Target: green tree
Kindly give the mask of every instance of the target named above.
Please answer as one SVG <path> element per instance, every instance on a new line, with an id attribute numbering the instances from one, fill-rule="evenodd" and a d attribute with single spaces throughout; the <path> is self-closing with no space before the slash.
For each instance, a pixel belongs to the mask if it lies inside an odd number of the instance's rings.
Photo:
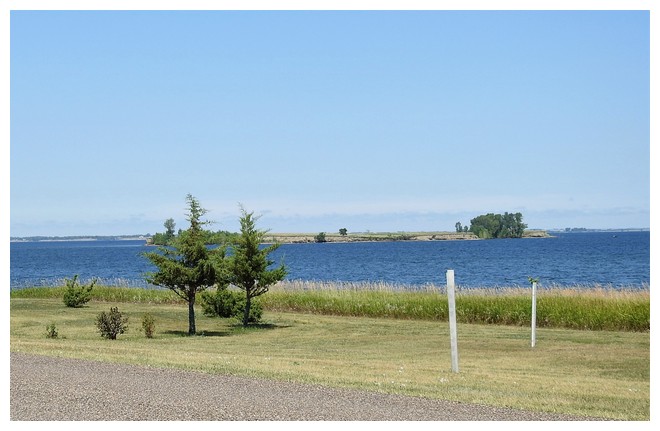
<path id="1" fill-rule="evenodd" d="M 220 285 L 229 284 L 236 286 L 245 292 L 245 305 L 242 322 L 243 326 L 247 326 L 249 322 L 252 299 L 268 292 L 270 286 L 284 279 L 286 275 L 286 269 L 283 263 L 274 269 L 268 269 L 275 262 L 267 258 L 269 254 L 281 245 L 277 243 L 264 247 L 261 246 L 265 235 L 268 231 L 260 230 L 256 228 L 256 219 L 252 213 L 248 213 L 241 207 L 241 215 L 240 219 L 241 231 L 239 236 L 232 241 L 231 248 L 231 254 L 227 259 L 226 271 L 219 275 L 218 280 Z"/>
<path id="2" fill-rule="evenodd" d="M 168 218 L 164 223 L 165 231 L 164 233 L 155 233 L 151 239 L 151 243 L 155 245 L 170 245 L 176 237 L 175 228 L 175 223 L 172 218 Z"/>
<path id="3" fill-rule="evenodd" d="M 128 329 L 128 317 L 126 317 L 119 311 L 117 307 L 110 307 L 110 313 L 103 312 L 98 315 L 96 321 L 96 325 L 101 334 L 101 336 L 108 339 L 115 340 L 119 334 L 124 334 Z"/>
<path id="4" fill-rule="evenodd" d="M 489 212 L 488 214 L 475 217 L 471 220 L 470 231 L 472 232 L 480 238 L 485 239 L 496 238 L 500 228 L 500 216 Z"/>
<path id="5" fill-rule="evenodd" d="M 314 237 L 316 243 L 323 243 L 327 241 L 325 232 L 321 232 Z"/>
<path id="6" fill-rule="evenodd" d="M 73 308 L 81 307 L 91 300 L 91 292 L 98 279 L 93 279 L 90 283 L 82 285 L 78 282 L 78 276 L 77 274 L 70 280 L 65 278 L 66 288 L 63 298 L 64 304 L 68 307 L 75 307 Z"/>
<path id="7" fill-rule="evenodd" d="M 455 224 L 455 226 L 456 232 L 461 233 L 459 232 L 463 232 L 463 228 L 461 223 L 460 221 Z"/>
<path id="8" fill-rule="evenodd" d="M 173 239 L 175 235 L 175 224 L 174 219 L 170 218 L 164 222 L 164 226 L 166 230 L 164 236 L 165 234 L 165 239 L 168 243 L 173 240 Z"/>
<path id="9" fill-rule="evenodd" d="M 146 279 L 151 284 L 168 288 L 188 303 L 189 317 L 189 325 L 188 334 L 193 336 L 196 332 L 194 307 L 197 293 L 202 291 L 215 284 L 216 274 L 222 267 L 225 251 L 222 247 L 211 249 L 207 248 L 204 241 L 205 237 L 203 226 L 211 222 L 200 220 L 207 212 L 193 196 L 188 194 L 186 198 L 189 206 L 187 218 L 191 225 L 186 231 L 181 231 L 169 247 L 160 246 L 156 252 L 143 253 L 159 270 L 147 274 Z"/>
<path id="10" fill-rule="evenodd" d="M 505 212 L 505 215 L 489 213 L 485 215 L 481 215 L 471 220 L 470 231 L 474 233 L 480 238 L 488 239 L 489 238 L 521 238 L 527 225 L 522 222 L 522 213 L 511 213 Z"/>
<path id="11" fill-rule="evenodd" d="M 339 229 L 339 234 L 342 236 L 346 236 L 347 234 L 347 230 L 346 228 L 343 228 Z"/>

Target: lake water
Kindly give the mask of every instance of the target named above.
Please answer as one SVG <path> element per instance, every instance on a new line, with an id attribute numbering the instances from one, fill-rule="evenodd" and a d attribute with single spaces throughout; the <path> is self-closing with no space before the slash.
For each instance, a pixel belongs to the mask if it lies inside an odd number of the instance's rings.
<path id="1" fill-rule="evenodd" d="M 284 244 L 270 256 L 278 263 L 283 260 L 289 272 L 287 279 L 294 280 L 360 282 L 382 282 L 399 285 L 420 286 L 429 284 L 444 285 L 446 269 L 453 269 L 458 287 L 492 287 L 529 286 L 528 277 L 540 278 L 540 285 L 579 286 L 607 285 L 615 287 L 648 287 L 650 283 L 650 232 L 599 232 L 554 234 L 553 238 L 507 239 L 471 241 L 435 241 Z M 140 253 L 156 249 L 145 245 L 143 241 L 69 241 L 65 242 L 12 242 L 10 249 L 10 288 L 62 285 L 64 279 L 78 274 L 81 280 L 99 278 L 106 284 L 136 287 L 148 287 L 143 278 L 144 274 L 155 269 Z"/>

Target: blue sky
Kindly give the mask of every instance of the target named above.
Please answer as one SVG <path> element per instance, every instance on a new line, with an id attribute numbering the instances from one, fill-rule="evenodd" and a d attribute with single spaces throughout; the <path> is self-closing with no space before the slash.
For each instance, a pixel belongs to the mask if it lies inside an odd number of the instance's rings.
<path id="1" fill-rule="evenodd" d="M 214 229 L 238 231 L 239 202 L 261 216 L 260 226 L 275 232 L 395 231 L 448 230 L 484 213 L 522 212 L 529 228 L 621 228 L 650 226 L 650 44 L 649 11 L 14 11 L 10 19 L 10 236 L 143 234 L 163 231 L 163 221 L 171 217 L 185 229 L 186 194 L 192 193 L 208 211 Z"/>

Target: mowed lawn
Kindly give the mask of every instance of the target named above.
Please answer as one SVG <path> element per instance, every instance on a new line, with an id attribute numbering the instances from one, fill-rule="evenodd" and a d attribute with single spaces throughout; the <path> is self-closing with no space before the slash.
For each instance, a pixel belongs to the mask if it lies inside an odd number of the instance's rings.
<path id="1" fill-rule="evenodd" d="M 165 367 L 293 381 L 490 405 L 621 420 L 650 420 L 650 332 L 594 331 L 538 328 L 536 346 L 531 348 L 530 327 L 475 324 L 458 324 L 459 373 L 451 372 L 450 344 L 448 323 L 435 321 L 355 317 L 265 311 L 262 325 L 242 329 L 234 320 L 208 317 L 197 311 L 197 336 L 187 336 L 187 305 L 93 301 L 81 308 L 66 308 L 60 299 L 11 298 L 10 349 L 18 352 Z M 115 306 L 129 318 L 129 331 L 114 340 L 102 339 L 94 323 L 97 315 Z M 146 312 L 155 317 L 156 333 L 153 339 L 145 338 L 140 321 Z M 46 338 L 46 326 L 56 325 L 58 338 Z"/>

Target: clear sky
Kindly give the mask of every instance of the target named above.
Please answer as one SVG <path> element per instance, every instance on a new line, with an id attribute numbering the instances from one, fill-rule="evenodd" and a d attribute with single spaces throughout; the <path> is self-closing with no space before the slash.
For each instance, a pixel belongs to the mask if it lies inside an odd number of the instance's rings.
<path id="1" fill-rule="evenodd" d="M 261 216 L 260 227 L 276 232 L 375 231 L 454 230 L 454 225 L 486 213 L 521 212 L 530 228 L 621 228 L 650 226 L 650 13 L 646 11 L 10 11 L 10 236 L 144 234 L 164 231 L 163 222 L 170 217 L 185 229 L 186 194 L 192 193 L 209 212 L 213 230 L 238 230 L 239 204 Z"/>

